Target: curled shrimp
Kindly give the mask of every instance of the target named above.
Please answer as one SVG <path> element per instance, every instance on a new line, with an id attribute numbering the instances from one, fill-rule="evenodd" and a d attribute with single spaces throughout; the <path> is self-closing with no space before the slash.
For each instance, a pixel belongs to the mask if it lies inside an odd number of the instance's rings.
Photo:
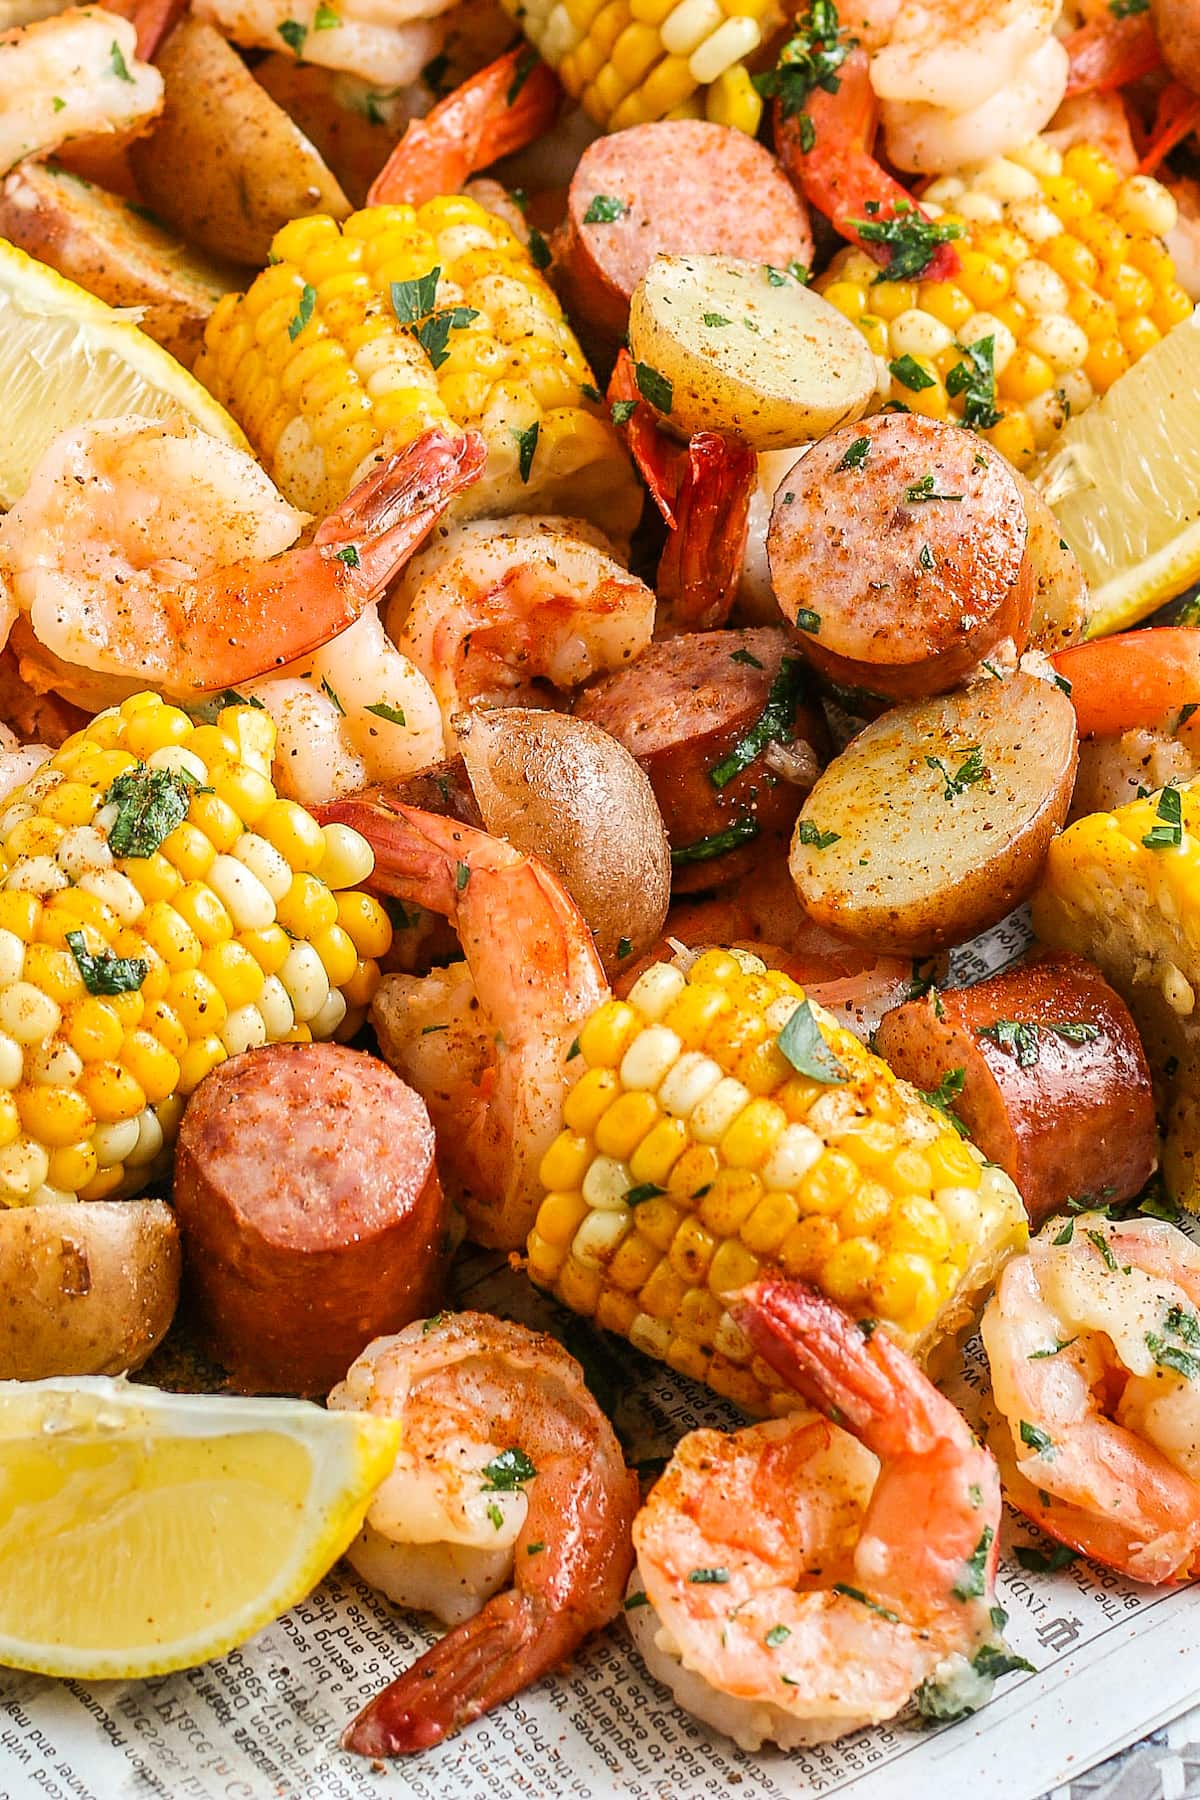
<path id="1" fill-rule="evenodd" d="M 630 1626 L 651 1672 L 670 1685 L 680 1703 L 754 1751 L 768 1738 L 786 1747 L 827 1741 L 896 1715 L 915 1694 L 923 1712 L 943 1719 L 974 1708 L 986 1697 L 1002 1653 L 992 1615 L 1001 1498 L 997 1467 L 956 1410 L 881 1329 L 868 1336 L 834 1304 L 805 1285 L 771 1277 L 746 1290 L 732 1310 L 756 1351 L 828 1416 L 804 1412 L 729 1434 L 703 1430 L 686 1436 L 634 1523 L 634 1542 L 648 1606 L 628 1612 Z"/>
<path id="2" fill-rule="evenodd" d="M 229 687 L 313 650 L 341 632 L 384 590 L 455 494 L 477 476 L 487 455 L 481 438 L 432 428 L 381 462 L 318 528 L 309 545 L 290 548 L 305 517 L 286 503 L 251 456 L 183 424 L 130 417 L 77 427 L 55 438 L 34 470 L 26 492 L 0 523 L 0 577 L 44 650 L 61 665 L 182 694 Z"/>
<path id="3" fill-rule="evenodd" d="M 962 110 L 920 102 L 884 100 L 881 115 L 888 156 L 901 169 L 920 174 L 940 174 L 1002 156 L 1036 137 L 1055 114 L 1067 90 L 1068 54 L 1057 38 L 1048 34 L 1027 56 L 1009 81 L 976 105 Z"/>
<path id="4" fill-rule="evenodd" d="M 470 77 L 422 118 L 412 120 L 367 193 L 368 206 L 406 203 L 417 206 L 440 195 L 457 192 L 471 175 L 535 141 L 555 122 L 561 91 L 554 73 L 528 45 L 519 45 Z"/>
<path id="5" fill-rule="evenodd" d="M 138 58 L 138 33 L 132 22 L 97 7 L 68 8 L 47 18 L 35 20 L 0 34 L 0 176 L 27 158 L 45 156 L 71 142 L 102 140 L 113 149 L 147 129 L 162 106 L 163 82 L 158 70 Z"/>
<path id="6" fill-rule="evenodd" d="M 401 1754 L 426 1749 L 516 1693 L 571 1655 L 585 1637 L 615 1617 L 632 1560 L 630 1528 L 638 1500 L 637 1478 L 627 1469 L 614 1432 L 585 1385 L 581 1367 L 553 1339 L 488 1315 L 466 1313 L 425 1320 L 369 1345 L 328 1399 L 331 1408 L 369 1411 L 402 1420 L 405 1435 L 393 1470 L 374 1496 L 363 1531 L 347 1556 L 357 1569 L 399 1604 L 421 1605 L 453 1623 L 449 1632 L 359 1714 L 342 1739 L 346 1748 L 368 1756 Z"/>
<path id="7" fill-rule="evenodd" d="M 460 937 L 466 966 L 421 977 L 390 975 L 381 984 L 371 1013 L 385 1057 L 425 1098 L 438 1135 L 441 1173 L 463 1208 L 472 1238 L 506 1250 L 523 1245 L 541 1197 L 538 1167 L 559 1126 L 570 1048 L 581 1023 L 609 994 L 602 966 L 587 924 L 558 879 L 536 859 L 471 826 L 395 802 L 349 800 L 319 809 L 323 821 L 341 820 L 364 833 L 376 853 L 373 889 L 425 907 L 450 919 Z"/>
<path id="8" fill-rule="evenodd" d="M 388 626 L 398 648 L 429 681 L 441 709 L 449 755 L 458 748 L 454 719 L 470 705 L 544 704 L 545 688 L 567 693 L 594 674 L 612 670 L 635 658 L 651 641 L 655 616 L 654 592 L 616 561 L 603 534 L 583 520 L 522 516 L 466 523 L 438 539 L 409 565 L 388 611 Z"/>
<path id="9" fill-rule="evenodd" d="M 955 113 L 972 112 L 1019 78 L 1030 60 L 1050 39 L 1061 8 L 1061 0 L 961 0 L 953 6 L 926 0 L 904 0 L 897 10 L 886 42 L 875 51 L 871 63 L 871 83 L 882 101 L 927 105 Z"/>
<path id="10" fill-rule="evenodd" d="M 1051 1536 L 1140 1582 L 1163 1583 L 1200 1573 L 1200 1249 L 1169 1223 L 1147 1218 L 1113 1221 L 1096 1212 L 1052 1220 L 1005 1269 L 981 1323 L 995 1403 L 1004 1420 L 993 1436 L 1009 1500 Z"/>
<path id="11" fill-rule="evenodd" d="M 298 44 L 294 52 L 298 61 L 356 75 L 387 89 L 416 82 L 425 66 L 441 51 L 445 34 L 439 18 L 455 0 L 340 0 L 331 23 L 329 7 L 322 10 L 318 0 L 197 0 L 192 10 L 238 44 L 281 52 L 281 42 Z M 285 40 L 281 35 L 290 25 L 293 31 Z"/>

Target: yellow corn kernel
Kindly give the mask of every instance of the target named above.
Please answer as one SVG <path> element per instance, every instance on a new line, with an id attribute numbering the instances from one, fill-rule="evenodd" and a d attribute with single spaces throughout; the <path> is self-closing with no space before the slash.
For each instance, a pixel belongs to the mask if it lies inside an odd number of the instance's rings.
<path id="1" fill-rule="evenodd" d="M 813 1215 L 804 1218 L 787 1234 L 778 1251 L 779 1260 L 786 1273 L 797 1278 L 818 1282 L 829 1258 L 839 1241 L 839 1232 L 835 1221 L 827 1216 Z"/>
<path id="2" fill-rule="evenodd" d="M 865 1300 L 882 1255 L 879 1245 L 869 1238 L 853 1237 L 839 1242 L 829 1254 L 821 1274 L 821 1284 L 831 1297 L 844 1305 L 855 1306 Z"/>
<path id="3" fill-rule="evenodd" d="M 1095 390 L 1102 395 L 1125 372 L 1129 365 L 1128 351 L 1116 336 L 1095 341 L 1091 344 L 1083 365 L 1084 371 Z"/>
<path id="4" fill-rule="evenodd" d="M 385 909 L 374 897 L 358 890 L 336 892 L 337 923 L 351 939 L 359 957 L 377 959 L 385 955 L 390 946 L 392 933 L 391 924 Z"/>
<path id="5" fill-rule="evenodd" d="M 337 900 L 324 883 L 304 869 L 292 877 L 292 885 L 275 906 L 276 922 L 296 938 L 312 938 L 337 923 Z"/>
<path id="6" fill-rule="evenodd" d="M 48 1149 L 66 1146 L 87 1136 L 95 1122 L 90 1108 L 82 1093 L 71 1088 L 52 1086 L 36 1086 L 19 1090 L 15 1097 L 21 1126 L 28 1136 Z"/>
<path id="7" fill-rule="evenodd" d="M 604 1154 L 625 1162 L 659 1117 L 659 1109 L 653 1096 L 642 1090 L 621 1093 L 597 1122 L 594 1133 L 597 1148 Z"/>
<path id="8" fill-rule="evenodd" d="M 1148 351 L 1160 340 L 1161 334 L 1150 318 L 1142 314 L 1121 319 L 1118 334 L 1121 342 L 1128 354 L 1131 363 L 1135 362 Z"/>
<path id="9" fill-rule="evenodd" d="M 570 1130 L 583 1134 L 593 1133 L 597 1123 L 619 1090 L 619 1082 L 613 1068 L 590 1068 L 568 1093 L 563 1104 L 563 1118 Z"/>
<path id="10" fill-rule="evenodd" d="M 855 1193 L 862 1179 L 858 1167 L 849 1157 L 838 1151 L 826 1150 L 817 1160 L 802 1178 L 797 1191 L 802 1213 L 833 1214 L 838 1212 Z"/>
<path id="11" fill-rule="evenodd" d="M 200 960 L 204 947 L 186 920 L 164 900 L 154 900 L 137 921 L 143 937 L 154 953 L 162 958 L 170 970 L 193 969 Z"/>
<path id="12" fill-rule="evenodd" d="M 58 845 L 64 834 L 64 827 L 52 818 L 34 817 L 19 822 L 9 831 L 5 844 L 7 854 L 11 860 L 41 856 L 53 857 Z"/>
<path id="13" fill-rule="evenodd" d="M 526 1248 L 528 1273 L 534 1281 L 547 1286 L 553 1285 L 565 1260 L 565 1247 L 550 1244 L 542 1235 L 536 1224 L 528 1236 Z"/>
<path id="14" fill-rule="evenodd" d="M 909 1253 L 889 1252 L 881 1257 L 870 1281 L 867 1296 L 878 1315 L 909 1330 L 919 1330 L 932 1316 L 937 1304 L 937 1284 L 927 1260 L 922 1256 Z"/>
<path id="15" fill-rule="evenodd" d="M 890 1250 L 921 1253 L 933 1262 L 939 1262 L 948 1255 L 950 1247 L 949 1232 L 945 1218 L 933 1200 L 917 1196 L 904 1199 L 892 1212 L 881 1235 Z"/>
<path id="16" fill-rule="evenodd" d="M 95 1178 L 98 1166 L 96 1154 L 89 1141 L 79 1142 L 50 1150 L 47 1184 L 64 1193 L 76 1193 Z M 11 1140 L 3 1136 L 3 1115 L 0 1107 L 0 1144 Z"/>
<path id="17" fill-rule="evenodd" d="M 211 1071 L 228 1057 L 220 1038 L 212 1035 L 197 1038 L 191 1043 L 180 1062 L 180 1072 L 177 1085 L 179 1093 L 189 1095 Z"/>
<path id="18" fill-rule="evenodd" d="M 717 1241 L 698 1219 L 689 1217 L 682 1220 L 671 1242 L 668 1252 L 669 1265 L 686 1285 L 693 1287 L 704 1282 L 717 1247 Z"/>
<path id="19" fill-rule="evenodd" d="M 795 1197 L 785 1192 L 770 1192 L 760 1199 L 740 1227 L 740 1235 L 747 1248 L 766 1257 L 776 1256 L 787 1234 L 798 1224 L 799 1210 Z"/>
<path id="20" fill-rule="evenodd" d="M 1176 325 L 1191 316 L 1193 304 L 1185 289 L 1175 281 L 1162 285 L 1151 309 L 1151 318 L 1158 329 L 1164 336 Z"/>
<path id="21" fill-rule="evenodd" d="M 275 923 L 259 929 L 242 931 L 237 940 L 254 958 L 265 976 L 277 974 L 291 952 L 291 941 L 281 927 Z M 377 964 L 372 966 L 378 975 Z"/>
<path id="22" fill-rule="evenodd" d="M 64 781 L 40 795 L 38 804 L 44 814 L 67 829 L 91 824 L 103 801 L 103 792 L 81 782 Z"/>
<path id="23" fill-rule="evenodd" d="M 867 309 L 867 292 L 861 284 L 844 281 L 834 281 L 822 289 L 822 297 L 847 318 L 857 322 Z"/>
<path id="24" fill-rule="evenodd" d="M 922 283 L 918 290 L 918 306 L 955 333 L 970 318 L 976 309 L 970 298 L 954 283 L 946 281 Z"/>
<path id="25" fill-rule="evenodd" d="M 603 1287 L 598 1296 L 594 1314 L 596 1322 L 602 1329 L 612 1331 L 627 1338 L 639 1309 L 636 1301 L 628 1294 L 615 1291 L 610 1287 Z M 611 1280 L 611 1264 L 607 1273 Z"/>
<path id="26" fill-rule="evenodd" d="M 903 312 L 916 307 L 918 298 L 917 284 L 910 282 L 884 280 L 873 283 L 871 290 L 871 312 L 889 322 Z"/>
<path id="27" fill-rule="evenodd" d="M 1024 347 L 1018 347 L 1008 361 L 998 380 L 998 391 L 1003 398 L 1021 403 L 1031 400 L 1054 385 L 1054 370 L 1046 360 Z"/>
<path id="28" fill-rule="evenodd" d="M 1079 239 L 1092 249 L 1098 258 L 1102 269 L 1107 264 L 1120 262 L 1124 258 L 1127 242 L 1126 235 L 1106 214 L 1094 213 L 1070 227 Z"/>
<path id="29" fill-rule="evenodd" d="M 1067 231 L 1077 231 L 1080 226 L 1091 219 L 1094 213 L 1093 200 L 1088 190 L 1078 179 L 1067 173 L 1064 158 L 1064 174 L 1048 177 L 1042 183 L 1043 198 Z"/>
<path id="30" fill-rule="evenodd" d="M 263 971 L 248 949 L 236 941 L 227 940 L 204 949 L 198 968 L 214 985 L 230 1010 L 257 1002 L 262 992 L 264 980 Z"/>
<path id="31" fill-rule="evenodd" d="M 199 828 L 188 820 L 184 820 L 165 838 L 161 846 L 161 853 L 172 865 L 184 881 L 202 881 L 208 873 L 217 854 L 210 840 Z"/>
<path id="32" fill-rule="evenodd" d="M 1057 179 L 1075 182 L 1093 206 L 1102 208 L 1112 199 L 1121 184 L 1122 178 L 1119 171 L 1097 147 L 1085 141 L 1070 146 L 1063 154 L 1062 176 Z M 1052 186 L 1053 178 L 1044 184 L 1044 192 Z"/>
<path id="33" fill-rule="evenodd" d="M 930 1192 L 934 1184 L 932 1168 L 928 1159 L 919 1149 L 903 1147 L 898 1150 L 888 1166 L 880 1170 L 877 1178 L 889 1184 L 894 1192 L 911 1191 L 924 1194 Z"/>
<path id="34" fill-rule="evenodd" d="M 146 905 L 171 901 L 183 885 L 183 877 L 160 850 L 145 858 L 123 858 L 123 870 Z"/>
<path id="35" fill-rule="evenodd" d="M 630 1294 L 640 1291 L 662 1259 L 662 1250 L 636 1230 L 627 1235 L 617 1248 L 609 1265 L 609 1278 L 617 1287 Z"/>
<path id="36" fill-rule="evenodd" d="M 581 1029 L 578 1039 L 579 1048 L 591 1070 L 602 1067 L 616 1068 L 643 1023 L 633 1008 L 622 1001 L 610 1000 L 596 1010 Z"/>
<path id="37" fill-rule="evenodd" d="M 891 1190 L 880 1180 L 864 1181 L 857 1192 L 839 1209 L 837 1217 L 840 1235 L 848 1238 L 877 1235 L 891 1215 L 896 1203 Z"/>
<path id="38" fill-rule="evenodd" d="M 172 903 L 177 913 L 191 929 L 204 947 L 225 941 L 233 935 L 233 926 L 228 913 L 212 889 L 202 882 L 187 882 L 175 896 Z"/>
<path id="39" fill-rule="evenodd" d="M 198 969 L 184 970 L 173 977 L 168 991 L 167 1000 L 189 1037 L 193 1039 L 220 1031 L 227 1018 L 228 1008 L 219 990 L 211 979 Z"/>
<path id="40" fill-rule="evenodd" d="M 988 429 L 982 434 L 1002 456 L 1017 468 L 1023 468 L 1032 462 L 1036 455 L 1036 442 L 1031 424 L 1022 412 L 1012 411 L 1005 414 L 996 425 Z"/>
<path id="41" fill-rule="evenodd" d="M 685 1121 L 677 1118 L 660 1118 L 628 1157 L 631 1175 L 636 1183 L 665 1184 L 673 1168 L 688 1146 L 689 1134 Z"/>
<path id="42" fill-rule="evenodd" d="M 750 1101 L 722 1136 L 720 1148 L 726 1164 L 732 1169 L 760 1169 L 769 1158 L 781 1133 L 788 1121 L 782 1108 L 768 1098 L 760 1097 Z"/>
<path id="43" fill-rule="evenodd" d="M 153 1033 L 160 1043 L 178 1060 L 186 1051 L 189 1040 L 188 1034 L 174 1009 L 163 999 L 147 1007 L 143 1018 L 144 1028 Z"/>
<path id="44" fill-rule="evenodd" d="M 673 1320 L 674 1327 L 683 1338 L 701 1347 L 706 1354 L 711 1354 L 713 1340 L 719 1329 L 724 1310 L 720 1301 L 703 1288 L 692 1288 L 686 1294 Z"/>
<path id="45" fill-rule="evenodd" d="M 1099 263 L 1095 252 L 1072 233 L 1065 231 L 1039 246 L 1039 254 L 1044 262 L 1065 281 L 1085 289 L 1094 288 L 1099 272 Z"/>
<path id="46" fill-rule="evenodd" d="M 910 389 L 897 378 L 893 378 L 891 397 L 902 402 L 912 412 L 937 420 L 946 420 L 949 410 L 948 396 L 942 382 L 936 378 L 936 369 L 928 359 L 918 357 L 913 359 L 926 368 L 926 372 L 935 377 L 930 386 L 917 390 Z"/>
<path id="47" fill-rule="evenodd" d="M 243 825 L 257 830 L 257 822 L 275 801 L 275 792 L 270 780 L 262 773 L 236 757 L 210 766 L 210 779 L 217 799 L 227 805 Z"/>
<path id="48" fill-rule="evenodd" d="M 1127 260 L 1149 277 L 1157 290 L 1175 283 L 1175 266 L 1170 251 L 1157 238 L 1139 236 L 1132 238 L 1127 251 Z"/>
<path id="49" fill-rule="evenodd" d="M 15 890 L 2 890 L 0 894 L 0 929 L 11 931 L 25 943 L 32 943 L 37 935 L 42 911 L 42 902 L 34 893 Z"/>
<path id="50" fill-rule="evenodd" d="M 577 1191 L 551 1191 L 544 1199 L 538 1213 L 537 1228 L 542 1237 L 550 1244 L 565 1246 L 570 1244 L 589 1209 Z"/>
<path id="51" fill-rule="evenodd" d="M 737 1234 L 762 1197 L 763 1187 L 760 1178 L 750 1171 L 719 1168 L 701 1197 L 699 1215 L 706 1227 L 720 1240 Z"/>
<path id="52" fill-rule="evenodd" d="M 255 831 L 281 853 L 295 872 L 316 872 L 320 867 L 326 846 L 320 825 L 306 810 L 293 801 L 275 800 L 255 823 Z"/>
<path id="53" fill-rule="evenodd" d="M 1130 263 L 1123 261 L 1103 267 L 1097 279 L 1097 289 L 1101 296 L 1111 303 L 1119 318 L 1148 313 L 1155 302 L 1155 290 L 1149 278 Z"/>
<path id="54" fill-rule="evenodd" d="M 679 1037 L 685 1051 L 695 1051 L 700 1049 L 715 1021 L 731 1007 L 728 998 L 719 986 L 705 986 L 691 984 L 672 1002 L 661 1021 Z"/>
<path id="55" fill-rule="evenodd" d="M 979 1187 L 981 1179 L 980 1165 L 965 1142 L 954 1134 L 946 1133 L 925 1148 L 924 1154 L 930 1164 L 934 1189 L 949 1186 L 965 1186 L 974 1189 Z"/>
<path id="56" fill-rule="evenodd" d="M 664 1257 L 658 1264 L 640 1291 L 638 1298 L 642 1309 L 655 1318 L 665 1320 L 671 1318 L 677 1310 L 687 1290 L 686 1284 L 675 1272 Z"/>
<path id="57" fill-rule="evenodd" d="M 989 311 L 1008 294 L 1010 282 L 1009 271 L 1003 262 L 972 248 L 965 248 L 959 251 L 961 266 L 956 283 L 970 301 L 975 311 Z"/>
<path id="58" fill-rule="evenodd" d="M 712 1259 L 708 1274 L 708 1287 L 718 1295 L 731 1293 L 753 1281 L 759 1274 L 760 1260 L 738 1240 L 730 1238 L 721 1243 Z"/>
<path id="59" fill-rule="evenodd" d="M 124 1167 L 120 1162 L 99 1170 L 87 1185 L 79 1189 L 77 1196 L 79 1200 L 87 1202 L 108 1198 L 121 1186 L 125 1178 Z"/>
<path id="60" fill-rule="evenodd" d="M 700 1346 L 680 1336 L 671 1340 L 664 1359 L 669 1367 L 691 1379 L 702 1382 L 708 1378 L 709 1356 Z"/>
<path id="61" fill-rule="evenodd" d="M 146 1096 L 134 1077 L 118 1063 L 105 1061 L 87 1064 L 79 1080 L 78 1092 L 97 1119 L 105 1124 L 135 1118 L 146 1104 Z"/>
<path id="62" fill-rule="evenodd" d="M 379 986 L 381 975 L 379 964 L 372 959 L 358 959 L 353 975 L 342 985 L 343 996 L 349 1008 L 363 1008 L 369 1005 Z"/>
<path id="63" fill-rule="evenodd" d="M 42 944 L 33 944 L 26 950 L 22 965 L 22 978 L 43 992 L 59 1006 L 63 1008 L 86 992 L 75 956 L 69 951 Z"/>

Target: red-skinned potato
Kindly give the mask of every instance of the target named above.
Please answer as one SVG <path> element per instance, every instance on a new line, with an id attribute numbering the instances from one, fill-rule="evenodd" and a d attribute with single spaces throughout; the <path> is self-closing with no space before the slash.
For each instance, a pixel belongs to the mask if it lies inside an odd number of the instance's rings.
<path id="1" fill-rule="evenodd" d="M 35 1380 L 64 1375 L 117 1374 L 139 1368 L 165 1335 L 175 1310 L 180 1284 L 180 1238 L 171 1207 L 161 1200 L 130 1200 L 117 1202 L 61 1203 L 0 1211 L 0 1292 L 0 1380 Z"/>
<path id="2" fill-rule="evenodd" d="M 572 715 L 520 708 L 475 712 L 457 727 L 465 765 L 486 830 L 537 857 L 560 876 L 590 926 L 608 973 L 618 971 L 654 942 L 662 928 L 670 897 L 671 863 L 665 828 L 649 780 L 631 754 L 604 730 Z"/>

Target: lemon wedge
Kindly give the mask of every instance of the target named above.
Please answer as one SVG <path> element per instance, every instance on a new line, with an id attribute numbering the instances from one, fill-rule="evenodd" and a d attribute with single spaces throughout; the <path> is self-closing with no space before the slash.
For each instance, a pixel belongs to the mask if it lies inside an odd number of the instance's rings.
<path id="1" fill-rule="evenodd" d="M 134 1679 L 197 1664 L 242 1643 L 311 1589 L 359 1531 L 370 1497 L 393 1463 L 401 1434 L 398 1422 L 351 1412 L 329 1412 L 301 1401 L 176 1395 L 100 1377 L 0 1383 L 0 1663 L 57 1676 Z"/>
<path id="2" fill-rule="evenodd" d="M 1088 635 L 1101 636 L 1130 627 L 1200 577 L 1200 315 L 1199 311 L 1176 326 L 1114 384 L 1099 401 L 1069 421 L 1036 483 L 1057 517 L 1063 536 L 1080 561 L 1091 588 L 1093 613 Z"/>
<path id="3" fill-rule="evenodd" d="M 25 490 L 30 472 L 49 442 L 61 431 L 82 422 L 131 414 L 157 418 L 182 415 L 209 434 L 248 450 L 247 441 L 229 414 L 187 370 L 124 315 L 0 238 L 0 385 L 6 419 L 0 437 L 0 507 L 9 507 Z"/>

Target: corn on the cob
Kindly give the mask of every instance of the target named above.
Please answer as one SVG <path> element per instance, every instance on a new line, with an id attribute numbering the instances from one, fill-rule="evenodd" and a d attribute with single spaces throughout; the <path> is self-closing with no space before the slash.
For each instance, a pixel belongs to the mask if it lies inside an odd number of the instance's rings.
<path id="1" fill-rule="evenodd" d="M 365 1015 L 391 935 L 384 908 L 354 885 L 371 873 L 373 854 L 359 834 L 339 824 L 322 827 L 298 804 L 277 798 L 270 777 L 275 727 L 262 709 L 233 705 L 204 725 L 150 693 L 141 692 L 70 737 L 0 808 L 0 1205 L 122 1197 L 158 1173 L 188 1094 L 225 1057 L 262 1044 L 346 1035 Z"/>
<path id="2" fill-rule="evenodd" d="M 655 964 L 638 979 L 626 1002 L 607 1001 L 579 1033 L 579 1077 L 563 1103 L 564 1128 L 542 1160 L 541 1179 L 547 1191 L 528 1242 L 529 1274 L 575 1310 L 754 1411 L 768 1411 L 779 1385 L 730 1319 L 724 1300 L 768 1265 L 813 1282 L 858 1316 L 886 1321 L 900 1341 L 924 1359 L 970 1321 L 973 1300 L 1007 1253 L 1025 1240 L 1025 1215 L 1014 1185 L 854 1037 L 811 1006 L 802 1023 L 821 1035 L 817 1055 L 833 1052 L 845 1078 L 809 1079 L 780 1049 L 780 1036 L 805 997 L 793 980 L 746 953 L 710 950 L 685 975 L 675 965 Z"/>
<path id="3" fill-rule="evenodd" d="M 609 131 L 666 118 L 701 118 L 756 133 L 764 104 L 753 86 L 745 62 L 784 20 L 778 0 L 530 0 L 503 0 L 546 61 L 556 70 L 564 86 L 595 122 Z"/>
<path id="4" fill-rule="evenodd" d="M 955 243 L 962 269 L 951 281 L 924 282 L 880 279 L 879 267 L 861 249 L 842 250 L 815 285 L 831 303 L 859 325 L 879 361 L 881 402 L 895 402 L 934 418 L 977 423 L 994 446 L 1020 469 L 1051 448 L 1068 417 L 1083 410 L 1192 309 L 1162 238 L 1175 222 L 1176 203 L 1165 187 L 1146 175 L 1125 179 L 1099 149 L 1081 142 L 1064 152 L 1037 138 L 1023 148 L 958 175 L 935 179 L 921 197 L 922 208 L 941 223 L 959 225 L 964 235 Z M 991 407 L 977 382 L 963 380 L 975 372 L 963 348 L 991 338 L 995 381 Z"/>
<path id="5" fill-rule="evenodd" d="M 1200 1208 L 1200 929 L 1196 898 L 1200 890 L 1200 783 L 1169 787 L 1107 812 L 1083 816 L 1052 842 L 1032 910 L 1038 938 L 1053 946 L 1077 951 L 1101 968 L 1133 1012 L 1162 1098 L 1169 1097 L 1167 1138 L 1163 1162 L 1169 1190 L 1193 1208 Z"/>
<path id="6" fill-rule="evenodd" d="M 455 508 L 456 517 L 538 511 L 584 515 L 619 537 L 631 531 L 640 510 L 640 492 L 584 358 L 556 299 L 510 226 L 465 196 L 448 196 L 422 204 L 364 208 L 340 225 L 320 214 L 289 222 L 273 239 L 273 261 L 244 294 L 224 297 L 210 320 L 196 374 L 237 418 L 275 483 L 293 504 L 322 515 L 334 509 L 366 471 L 384 443 L 404 443 L 432 423 L 478 428 L 490 447 L 486 472 Z"/>

